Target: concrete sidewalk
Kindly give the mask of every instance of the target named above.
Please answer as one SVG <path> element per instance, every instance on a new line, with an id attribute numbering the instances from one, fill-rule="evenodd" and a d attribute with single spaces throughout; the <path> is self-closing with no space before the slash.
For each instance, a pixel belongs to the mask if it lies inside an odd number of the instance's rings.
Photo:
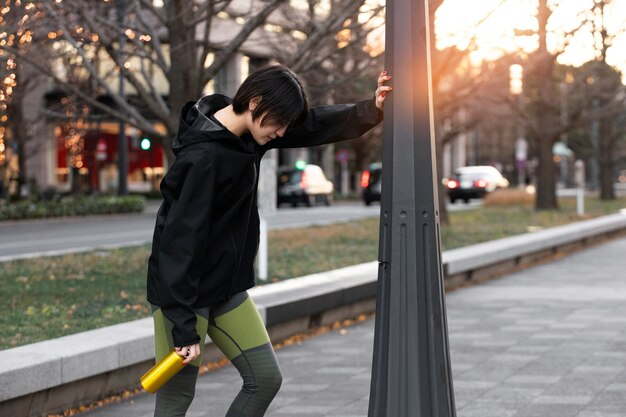
<path id="1" fill-rule="evenodd" d="M 458 417 L 622 417 L 626 415 L 626 247 L 626 239 L 619 239 L 557 261 L 476 286 L 449 293 L 447 300 L 452 362 Z M 309 417 L 362 417 L 367 415 L 373 333 L 373 320 L 355 326 L 306 340 L 300 345 L 278 350 L 278 357 L 284 374 L 284 385 L 267 415 Z M 196 398 L 189 412 L 188 417 L 223 417 L 240 386 L 239 377 L 231 366 L 199 377 Z M 89 417 L 152 417 L 154 395 L 142 394 L 121 403 L 110 405 L 82 414 Z"/>

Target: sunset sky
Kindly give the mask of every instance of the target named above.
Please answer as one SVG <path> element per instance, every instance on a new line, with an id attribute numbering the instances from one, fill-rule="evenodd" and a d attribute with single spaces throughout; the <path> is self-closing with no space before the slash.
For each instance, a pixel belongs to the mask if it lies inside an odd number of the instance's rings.
<path id="1" fill-rule="evenodd" d="M 473 37 L 476 50 L 472 55 L 473 60 L 497 58 L 504 51 L 512 51 L 522 49 L 529 52 L 537 47 L 537 36 L 515 36 L 515 29 L 537 29 L 537 21 L 535 17 L 537 9 L 537 0 L 482 0 L 478 1 L 458 0 L 445 0 L 437 12 L 436 26 L 438 38 L 438 49 L 454 45 L 465 50 Z M 560 0 L 553 15 L 549 23 L 549 28 L 552 33 L 548 39 L 548 47 L 554 52 L 562 48 L 563 38 L 562 34 L 578 26 L 581 19 L 578 15 L 592 8 L 594 0 Z M 572 43 L 559 58 L 560 64 L 579 65 L 594 58 L 593 39 L 590 29 L 580 29 Z M 611 4 L 606 6 L 606 24 L 610 33 L 617 33 L 626 29 L 626 0 L 614 0 Z M 626 73 L 626 33 L 617 37 L 607 55 L 607 62 Z"/>

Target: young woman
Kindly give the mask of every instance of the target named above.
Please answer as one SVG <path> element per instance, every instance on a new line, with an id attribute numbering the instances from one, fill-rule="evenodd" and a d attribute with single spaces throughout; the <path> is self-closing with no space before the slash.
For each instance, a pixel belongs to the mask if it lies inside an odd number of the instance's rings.
<path id="1" fill-rule="evenodd" d="M 159 361 L 173 349 L 185 358 L 186 366 L 157 392 L 155 417 L 184 416 L 194 396 L 196 379 L 207 334 L 239 371 L 243 379 L 243 387 L 228 411 L 227 417 L 262 417 L 281 385 L 282 377 L 266 329 L 247 291 L 255 282 L 253 265 L 258 246 L 259 222 L 256 200 L 260 159 L 271 148 L 293 148 L 318 145 L 358 137 L 381 121 L 385 95 L 393 89 L 383 84 L 391 78 L 384 71 L 379 77 L 374 98 L 354 104 L 310 107 L 308 97 L 296 75 L 284 66 L 271 66 L 251 74 L 241 85 L 233 99 L 217 94 L 204 97 L 195 103 L 189 102 L 182 110 L 179 129 L 172 146 L 177 158 L 161 182 L 163 202 L 158 212 L 148 270 L 148 301 L 153 305 L 156 345 L 156 360 Z"/>

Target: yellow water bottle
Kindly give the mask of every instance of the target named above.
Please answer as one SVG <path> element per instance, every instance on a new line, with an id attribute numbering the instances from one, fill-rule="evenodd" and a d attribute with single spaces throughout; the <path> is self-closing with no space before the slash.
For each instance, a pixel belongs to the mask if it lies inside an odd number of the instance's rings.
<path id="1" fill-rule="evenodd" d="M 149 392 L 154 393 L 159 389 L 172 377 L 183 368 L 184 364 L 183 365 L 184 358 L 174 351 L 172 351 L 163 359 L 142 376 L 140 381 L 143 388 Z"/>

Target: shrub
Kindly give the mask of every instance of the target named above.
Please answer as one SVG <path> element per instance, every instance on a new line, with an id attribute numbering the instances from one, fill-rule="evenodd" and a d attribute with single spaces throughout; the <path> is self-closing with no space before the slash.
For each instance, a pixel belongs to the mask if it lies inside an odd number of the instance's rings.
<path id="1" fill-rule="evenodd" d="M 69 196 L 59 200 L 41 201 L 21 201 L 7 204 L 0 207 L 0 221 L 5 220 L 35 219 L 39 218 L 58 217 L 91 215 L 96 214 L 109 214 L 131 212 L 139 212 L 143 210 L 145 205 L 145 198 L 141 196 Z"/>
<path id="2" fill-rule="evenodd" d="M 133 192 L 129 194 L 132 195 L 141 196 L 147 199 L 156 199 L 161 200 L 162 196 L 161 192 L 157 189 L 158 190 L 154 190 L 145 192 Z"/>
<path id="3" fill-rule="evenodd" d="M 502 189 L 486 195 L 484 199 L 484 206 L 498 206 L 502 207 L 507 206 L 530 206 L 534 205 L 535 199 L 535 195 L 524 190 L 518 189 L 508 189 L 504 190 Z"/>

